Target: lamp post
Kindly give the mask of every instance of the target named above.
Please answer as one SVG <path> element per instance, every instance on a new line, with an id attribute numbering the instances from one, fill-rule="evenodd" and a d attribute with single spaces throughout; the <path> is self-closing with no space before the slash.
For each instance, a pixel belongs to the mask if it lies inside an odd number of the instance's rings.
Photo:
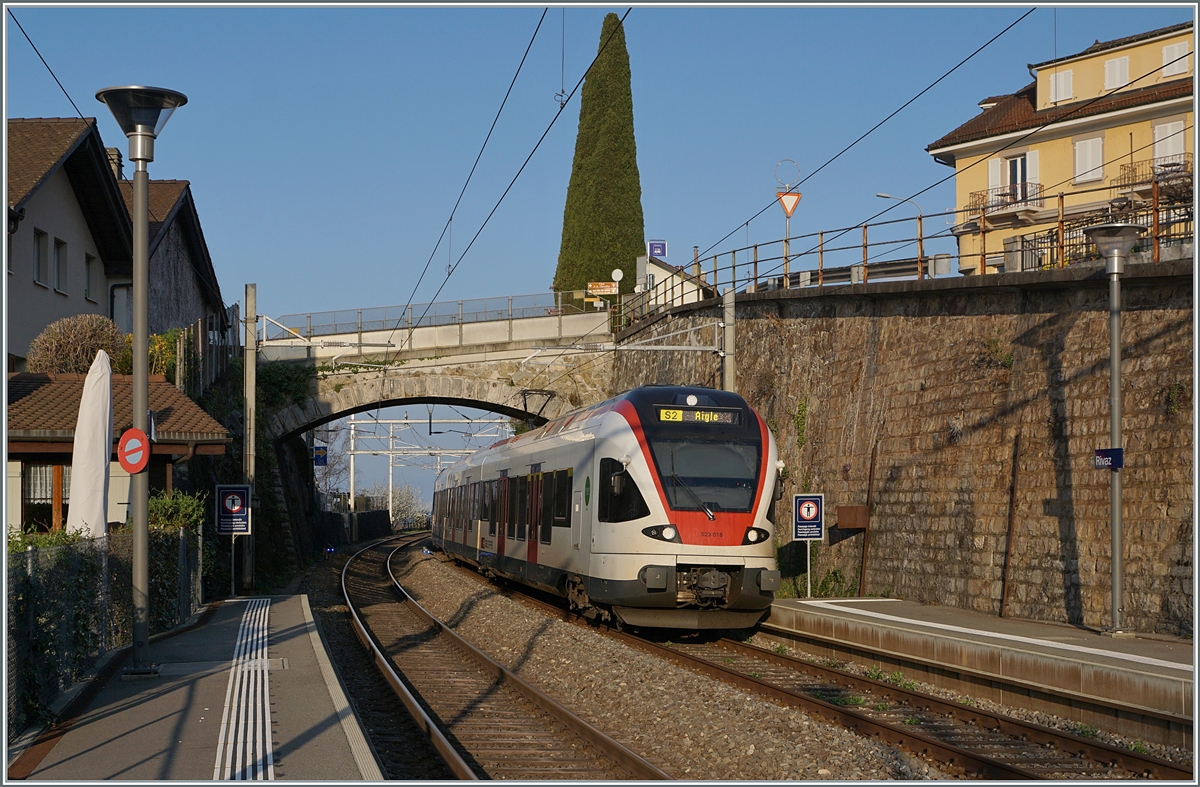
<path id="1" fill-rule="evenodd" d="M 880 198 L 897 200 L 903 202 L 908 202 L 914 205 L 917 210 L 917 264 L 918 280 L 924 279 L 923 253 L 923 212 L 920 206 L 914 200 L 907 198 L 900 198 L 884 193 L 877 193 L 876 196 Z"/>
<path id="2" fill-rule="evenodd" d="M 1120 278 L 1128 255 L 1146 227 L 1127 223 L 1108 223 L 1085 228 L 1084 232 L 1106 260 L 1109 278 L 1110 374 L 1110 449 L 1123 449 L 1122 433 L 1120 317 Z M 1121 467 L 1123 460 L 1123 451 L 1121 459 L 1112 463 L 1110 495 L 1111 545 L 1111 633 L 1118 633 L 1122 627 L 1123 598 L 1122 559 L 1122 484 Z"/>
<path id="3" fill-rule="evenodd" d="M 96 93 L 97 100 L 107 105 L 129 142 L 129 159 L 134 162 L 132 222 L 133 226 L 133 307 L 132 356 L 133 386 L 132 391 L 133 427 L 149 433 L 148 376 L 148 177 L 147 164 L 154 159 L 154 141 L 175 109 L 187 102 L 187 97 L 177 91 L 141 86 L 123 86 L 102 89 Z M 148 468 L 131 477 L 130 498 L 133 532 L 132 596 L 133 606 L 133 656 L 129 673 L 156 674 L 149 657 L 149 602 L 148 513 L 149 479 Z"/>

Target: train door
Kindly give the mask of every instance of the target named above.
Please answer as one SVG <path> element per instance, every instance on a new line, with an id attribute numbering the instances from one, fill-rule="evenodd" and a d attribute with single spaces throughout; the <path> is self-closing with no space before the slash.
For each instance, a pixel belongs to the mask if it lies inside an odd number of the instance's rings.
<path id="1" fill-rule="evenodd" d="M 466 540 L 467 550 L 467 556 L 473 560 L 477 559 L 479 547 L 479 535 L 482 529 L 479 527 L 480 509 L 481 482 L 475 481 L 469 485 L 469 501 L 467 525 L 467 536 Z"/>
<path id="2" fill-rule="evenodd" d="M 543 484 L 543 476 L 540 472 L 530 476 L 529 486 L 528 521 L 528 536 L 526 554 L 526 578 L 533 578 L 532 570 L 538 561 L 538 548 L 541 519 L 541 496 Z"/>
<path id="3" fill-rule="evenodd" d="M 573 499 L 571 515 L 571 525 L 572 545 L 577 551 L 580 547 L 580 536 L 582 527 L 583 507 L 583 491 L 575 491 L 573 494 Z"/>

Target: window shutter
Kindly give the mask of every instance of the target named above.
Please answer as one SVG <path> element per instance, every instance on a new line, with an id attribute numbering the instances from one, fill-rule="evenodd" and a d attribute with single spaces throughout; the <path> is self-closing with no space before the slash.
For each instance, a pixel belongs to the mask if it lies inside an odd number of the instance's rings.
<path id="1" fill-rule="evenodd" d="M 988 186 L 989 190 L 997 188 L 1001 185 L 1001 169 L 1002 163 L 1000 158 L 994 158 L 988 161 Z"/>
<path id="2" fill-rule="evenodd" d="M 1105 61 L 1105 90 L 1112 90 L 1125 86 L 1128 82 L 1128 67 L 1129 61 L 1128 56 Z"/>
<path id="3" fill-rule="evenodd" d="M 1103 179 L 1103 139 L 1099 137 L 1092 139 L 1082 140 L 1075 143 L 1075 172 L 1074 177 L 1075 183 Z"/>
<path id="4" fill-rule="evenodd" d="M 1184 146 L 1183 121 L 1174 121 L 1153 126 L 1154 146 L 1154 155 L 1155 159 L 1171 156 L 1178 156 L 1184 154 Z"/>
<path id="5" fill-rule="evenodd" d="M 1040 182 L 1038 164 L 1039 162 L 1037 150 L 1030 150 L 1025 154 L 1026 162 L 1026 181 L 1032 183 L 1036 183 Z"/>
<path id="6" fill-rule="evenodd" d="M 1168 76 L 1188 73 L 1188 46 L 1187 41 L 1163 47 L 1163 65 L 1162 76 Z"/>

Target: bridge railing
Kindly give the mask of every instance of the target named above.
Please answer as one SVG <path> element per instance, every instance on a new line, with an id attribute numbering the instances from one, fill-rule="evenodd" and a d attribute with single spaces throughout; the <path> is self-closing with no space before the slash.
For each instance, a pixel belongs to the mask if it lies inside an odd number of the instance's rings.
<path id="1" fill-rule="evenodd" d="M 416 328 L 585 313 L 584 292 L 566 291 L 409 304 L 405 305 L 291 314 L 281 316 L 275 321 L 306 338 L 377 331 L 406 330 Z M 263 339 L 270 340 L 293 338 L 289 331 L 267 321 Z"/>

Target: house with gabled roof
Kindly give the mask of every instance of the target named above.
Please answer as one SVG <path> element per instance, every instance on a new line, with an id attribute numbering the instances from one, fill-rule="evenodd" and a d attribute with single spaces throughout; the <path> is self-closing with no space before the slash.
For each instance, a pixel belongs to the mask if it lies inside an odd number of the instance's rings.
<path id="1" fill-rule="evenodd" d="M 7 257 L 8 297 L 8 371 L 21 371 L 29 344 L 49 323 L 74 314 L 95 313 L 110 317 L 126 334 L 132 330 L 132 182 L 124 179 L 120 151 L 104 147 L 94 118 L 13 118 L 8 120 L 8 179 L 9 211 Z M 201 323 L 203 331 L 231 335 L 234 331 L 230 312 L 225 307 L 188 180 L 151 180 L 149 185 L 150 233 L 149 328 L 151 334 Z"/>
<path id="2" fill-rule="evenodd" d="M 51 322 L 75 314 L 94 313 L 112 317 L 109 281 L 130 278 L 132 271 L 132 226 L 94 118 L 14 118 L 8 120 L 8 229 L 6 259 L 8 292 L 6 310 L 9 371 L 21 366 L 30 342 Z"/>
<path id="3" fill-rule="evenodd" d="M 1165 244 L 1180 253 L 1191 240 L 1194 81 L 1193 24 L 1189 22 L 1095 44 L 1077 53 L 1026 66 L 1034 81 L 1012 94 L 991 96 L 978 103 L 982 112 L 926 147 L 935 160 L 955 169 L 960 271 L 970 274 L 1033 269 L 1067 264 L 1090 255 L 1081 228 L 1110 216 L 1154 226 L 1149 243 L 1157 260 Z"/>

